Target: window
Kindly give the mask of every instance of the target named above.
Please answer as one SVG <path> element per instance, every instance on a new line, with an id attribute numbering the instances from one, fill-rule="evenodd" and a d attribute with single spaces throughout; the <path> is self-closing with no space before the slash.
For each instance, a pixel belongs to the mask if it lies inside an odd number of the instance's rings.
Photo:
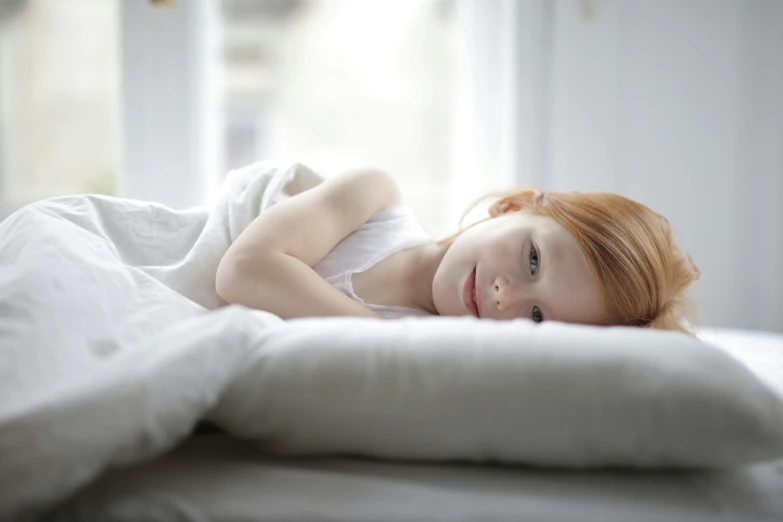
<path id="1" fill-rule="evenodd" d="M 453 41 L 453 2 L 448 0 L 222 0 L 222 26 L 225 94 L 224 103 L 226 168 L 232 168 L 261 159 L 296 159 L 330 175 L 352 166 L 373 165 L 386 169 L 398 179 L 406 202 L 413 206 L 424 227 L 438 237 L 452 230 L 454 223 L 446 223 L 445 189 L 448 182 L 452 123 L 451 112 L 456 59 Z"/>
<path id="2" fill-rule="evenodd" d="M 82 192 L 114 194 L 118 154 L 117 33 L 117 2 L 108 0 L 14 0 L 0 2 L 0 218 L 26 203 L 46 197 Z"/>

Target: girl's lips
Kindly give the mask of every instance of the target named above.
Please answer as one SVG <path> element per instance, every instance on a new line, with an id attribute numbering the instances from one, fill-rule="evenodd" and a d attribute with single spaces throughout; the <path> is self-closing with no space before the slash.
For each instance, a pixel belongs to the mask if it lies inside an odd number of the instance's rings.
<path id="1" fill-rule="evenodd" d="M 477 311 L 478 316 L 480 319 L 482 315 L 481 311 L 483 310 L 483 298 L 481 289 L 481 285 L 476 285 L 477 273 L 477 266 L 474 270 L 474 286 L 476 295 Z"/>
<path id="2" fill-rule="evenodd" d="M 473 269 L 466 279 L 463 290 L 463 303 L 468 310 L 476 317 L 480 317 L 479 310 L 476 303 L 474 303 L 472 297 L 475 286 L 476 272 L 476 268 Z M 479 297 L 477 291 L 477 303 Z"/>

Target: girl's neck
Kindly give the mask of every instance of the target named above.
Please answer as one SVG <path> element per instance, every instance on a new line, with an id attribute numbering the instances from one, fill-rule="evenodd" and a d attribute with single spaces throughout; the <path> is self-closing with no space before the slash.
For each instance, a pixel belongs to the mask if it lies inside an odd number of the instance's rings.
<path id="1" fill-rule="evenodd" d="M 449 247 L 450 243 L 439 245 L 434 241 L 408 249 L 402 252 L 403 256 L 400 273 L 400 282 L 407 287 L 408 301 L 412 303 L 415 308 L 424 310 L 432 314 L 438 314 L 434 302 L 432 289 L 434 278 L 441 261 Z"/>

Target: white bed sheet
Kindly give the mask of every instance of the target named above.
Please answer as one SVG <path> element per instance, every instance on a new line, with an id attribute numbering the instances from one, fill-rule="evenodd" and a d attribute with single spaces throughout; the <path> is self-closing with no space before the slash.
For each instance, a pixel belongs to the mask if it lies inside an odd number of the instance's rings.
<path id="1" fill-rule="evenodd" d="M 636 522 L 754 522 L 783 520 L 783 461 L 717 473 L 598 473 L 577 473 L 511 468 L 446 465 L 427 465 L 340 459 L 274 459 L 262 455 L 250 445 L 221 434 L 191 438 L 176 451 L 151 464 L 113 472 L 83 492 L 46 520 L 125 522 L 135 521 L 228 522 L 337 521 L 414 522 L 435 521 Z"/>
<path id="2" fill-rule="evenodd" d="M 742 362 L 752 371 L 779 394 L 783 397 L 783 335 L 772 332 L 714 328 L 707 328 L 700 331 L 699 336 L 704 341 L 719 347 Z"/>
<path id="3" fill-rule="evenodd" d="M 684 473 L 680 472 L 561 472 L 507 467 L 412 464 L 349 459 L 285 459 L 265 457 L 252 444 L 221 434 L 192 437 L 175 451 L 151 463 L 113 471 L 49 514 L 44 520 L 126 522 L 135 520 L 198 522 L 364 521 L 391 522 L 455 521 L 634 522 L 762 522 L 783 520 L 783 460 L 717 472 Z M 704 340 L 719 344 L 783 394 L 783 335 L 727 330 L 710 330 L 702 333 Z"/>

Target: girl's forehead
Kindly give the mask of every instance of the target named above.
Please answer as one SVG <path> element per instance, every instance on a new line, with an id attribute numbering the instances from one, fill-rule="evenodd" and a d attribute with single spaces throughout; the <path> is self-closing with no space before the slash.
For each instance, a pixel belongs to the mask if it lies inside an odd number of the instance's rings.
<path id="1" fill-rule="evenodd" d="M 471 240 L 495 240 L 504 241 L 517 239 L 520 234 L 533 234 L 535 239 L 545 240 L 557 235 L 568 234 L 566 230 L 551 217 L 523 212 L 510 212 L 477 224 L 466 230 Z"/>
<path id="2" fill-rule="evenodd" d="M 510 228 L 528 230 L 544 234 L 550 234 L 562 228 L 552 217 L 542 215 L 520 212 L 515 212 L 508 215 L 505 224 Z"/>

